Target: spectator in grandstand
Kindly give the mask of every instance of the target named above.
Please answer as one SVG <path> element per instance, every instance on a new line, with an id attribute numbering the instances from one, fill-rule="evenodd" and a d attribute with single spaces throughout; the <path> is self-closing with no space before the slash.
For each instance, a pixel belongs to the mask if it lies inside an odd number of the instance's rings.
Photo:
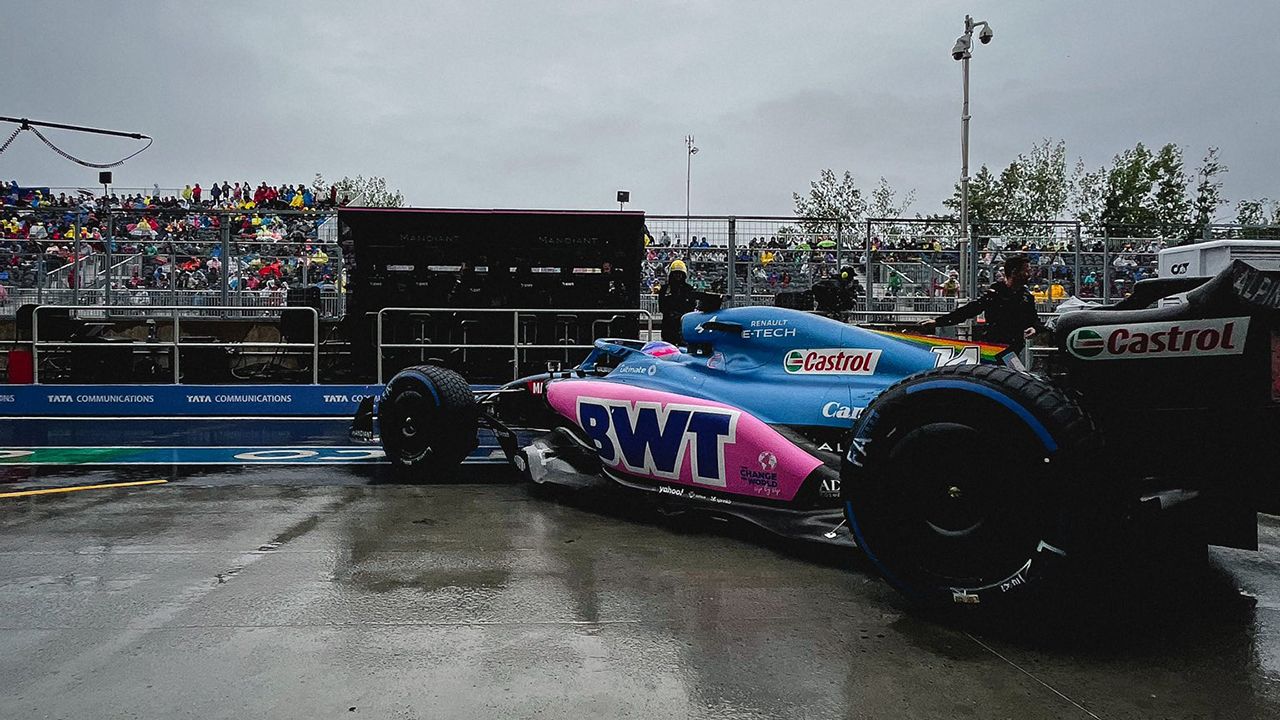
<path id="1" fill-rule="evenodd" d="M 958 297 L 960 288 L 958 276 L 958 271 L 954 270 L 949 270 L 946 280 L 942 283 L 941 290 L 942 296 L 951 298 Z"/>
<path id="2" fill-rule="evenodd" d="M 685 262 L 677 259 L 669 266 L 667 283 L 660 287 L 658 294 L 658 303 L 662 318 L 661 334 L 664 341 L 677 345 L 682 345 L 684 341 L 681 329 L 683 315 L 700 307 L 707 312 L 718 310 L 722 301 L 720 296 L 695 290 L 688 282 L 688 271 Z"/>
<path id="3" fill-rule="evenodd" d="M 900 273 L 891 271 L 888 283 L 888 291 L 891 296 L 896 297 L 900 295 L 903 285 L 902 277 Z"/>
<path id="4" fill-rule="evenodd" d="M 1018 353 L 1024 348 L 1026 341 L 1039 332 L 1049 331 L 1036 312 L 1035 302 L 1026 284 L 1031 274 L 1030 259 L 1024 254 L 1010 254 L 1003 265 L 1004 277 L 992 284 L 982 296 L 936 319 L 922 321 L 916 326 L 926 333 L 936 328 L 954 325 L 983 313 L 986 317 L 985 335 L 981 340 L 1006 345 Z"/>

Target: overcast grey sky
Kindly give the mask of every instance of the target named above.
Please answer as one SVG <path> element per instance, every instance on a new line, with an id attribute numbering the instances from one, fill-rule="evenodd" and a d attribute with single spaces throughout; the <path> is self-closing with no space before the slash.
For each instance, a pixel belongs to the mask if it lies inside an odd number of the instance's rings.
<path id="1" fill-rule="evenodd" d="M 368 2 L 69 2 L 46 0 L 6 12 L 0 54 L 7 69 L 0 114 L 144 132 L 156 139 L 154 147 L 115 171 L 117 186 L 172 186 L 194 181 L 310 182 L 314 175 L 381 174 L 415 206 L 611 208 L 616 189 L 629 189 L 636 209 L 676 215 L 685 212 L 685 134 L 694 133 L 701 152 L 693 157 L 692 210 L 695 214 L 790 214 L 793 192 L 805 190 L 821 169 L 850 170 L 866 190 L 883 174 L 898 189 L 918 191 L 912 212 L 937 212 L 959 176 L 960 65 L 948 54 L 968 12 L 993 23 L 995 40 L 973 52 L 971 165 L 999 169 L 1044 137 L 1065 139 L 1069 155 L 1095 167 L 1137 142 L 1182 145 L 1192 171 L 1209 145 L 1221 147 L 1227 197 L 1279 197 L 1280 1 L 1192 1 L 804 2 L 694 1 Z M 93 187 L 98 174 L 57 157 L 28 133 L 0 157 L 0 176 L 30 184 Z M 129 140 L 50 135 L 91 160 L 116 160 L 136 148 Z"/>

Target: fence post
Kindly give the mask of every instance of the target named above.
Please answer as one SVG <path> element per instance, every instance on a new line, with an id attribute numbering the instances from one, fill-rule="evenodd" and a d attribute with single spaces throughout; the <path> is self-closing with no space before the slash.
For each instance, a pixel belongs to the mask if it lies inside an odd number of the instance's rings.
<path id="1" fill-rule="evenodd" d="M 172 239 L 167 243 L 168 251 L 168 264 L 167 264 L 171 298 L 170 299 L 170 305 L 178 306 L 177 289 L 177 265 L 176 246 Z"/>
<path id="2" fill-rule="evenodd" d="M 843 265 L 841 261 L 842 259 L 843 231 L 843 221 L 838 219 L 836 222 L 836 252 L 835 256 L 836 260 L 836 273 L 838 274 Z"/>
<path id="3" fill-rule="evenodd" d="M 80 288 L 83 279 L 81 275 L 82 264 L 81 260 L 82 254 L 82 241 L 80 236 L 81 218 L 80 211 L 76 211 L 72 227 L 74 241 L 71 245 L 71 249 L 74 255 L 70 278 L 73 282 L 72 304 L 80 306 Z"/>
<path id="4" fill-rule="evenodd" d="M 736 250 L 737 246 L 736 237 L 736 217 L 728 217 L 728 251 L 727 262 L 728 266 L 727 289 L 728 298 L 731 306 L 735 304 L 736 292 Z"/>
<path id="5" fill-rule="evenodd" d="M 1081 239 L 1081 226 L 1078 220 L 1074 224 L 1074 263 L 1073 286 L 1073 295 L 1078 296 L 1081 294 L 1081 281 L 1082 262 Z"/>
<path id="6" fill-rule="evenodd" d="M 866 309 L 869 313 L 874 310 L 873 303 L 874 280 L 872 274 L 873 267 L 872 248 L 872 222 L 868 219 L 866 222 L 866 230 L 864 248 L 864 259 L 866 283 Z"/>
<path id="7" fill-rule="evenodd" d="M 969 293 L 968 297 L 971 299 L 979 297 L 978 268 L 979 257 L 978 246 L 978 237 L 976 233 L 977 223 L 972 223 L 966 230 L 966 235 L 969 242 L 969 248 L 967 249 L 969 257 L 969 276 L 968 280 L 969 288 Z"/>
<path id="8" fill-rule="evenodd" d="M 231 305 L 228 295 L 228 278 L 230 263 L 230 213 L 223 213 L 220 226 L 221 255 L 219 289 L 219 304 L 225 307 Z"/>
<path id="9" fill-rule="evenodd" d="M 1109 225 L 1104 225 L 1103 232 L 1104 245 L 1103 254 L 1103 304 L 1110 304 L 1111 271 L 1112 269 L 1110 258 L 1110 230 Z"/>
<path id="10" fill-rule="evenodd" d="M 114 268 L 113 265 L 113 242 L 114 238 L 113 227 L 113 220 L 112 215 L 108 212 L 106 227 L 106 235 L 103 245 L 105 257 L 106 271 L 106 278 L 104 288 L 104 293 L 105 305 L 112 305 L 112 277 Z"/>

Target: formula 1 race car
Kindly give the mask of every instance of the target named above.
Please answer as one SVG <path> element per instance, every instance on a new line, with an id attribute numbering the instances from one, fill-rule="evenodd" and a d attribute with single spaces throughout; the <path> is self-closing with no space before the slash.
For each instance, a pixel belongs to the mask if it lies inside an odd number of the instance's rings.
<path id="1" fill-rule="evenodd" d="M 741 518 L 786 536 L 858 546 L 891 584 L 909 597 L 934 604 L 991 605 L 1062 589 L 1062 583 L 1114 553 L 1125 532 L 1151 516 L 1179 518 L 1178 542 L 1202 549 L 1209 543 L 1256 549 L 1256 510 L 1275 502 L 1276 429 L 1280 413 L 1280 343 L 1274 334 L 1280 314 L 1280 275 L 1237 262 L 1217 277 L 1146 281 L 1119 305 L 1066 313 L 1056 325 L 1057 348 L 1045 374 L 1030 374 L 1004 347 L 857 327 L 808 313 L 773 307 L 741 307 L 683 317 L 687 349 L 632 340 L 600 339 L 582 364 L 475 393 L 456 372 L 428 365 L 403 370 L 388 383 L 378 402 L 363 406 L 352 431 L 367 438 L 378 435 L 392 464 L 423 479 L 462 461 L 477 445 L 477 426 L 490 428 L 514 466 L 532 483 L 617 489 L 648 497 L 666 509 Z"/>

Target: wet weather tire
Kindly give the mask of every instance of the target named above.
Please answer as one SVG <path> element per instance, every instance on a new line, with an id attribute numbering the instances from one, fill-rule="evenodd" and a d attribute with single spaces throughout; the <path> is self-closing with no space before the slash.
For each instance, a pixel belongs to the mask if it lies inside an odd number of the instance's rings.
<path id="1" fill-rule="evenodd" d="M 1111 533 L 1106 509 L 1118 507 L 1091 479 L 1099 473 L 1087 463 L 1097 457 L 1099 438 L 1090 419 L 1057 388 L 1032 375 L 993 365 L 957 365 L 916 374 L 887 389 L 859 416 L 841 473 L 846 515 L 858 544 L 890 583 L 911 599 L 926 603 L 987 606 L 1035 596 L 1050 588 L 1061 588 L 1083 559 Z"/>
<path id="2" fill-rule="evenodd" d="M 452 471 L 477 447 L 477 420 L 480 412 L 468 383 L 457 372 L 431 365 L 423 365 L 402 370 L 386 385 L 378 406 L 379 429 L 385 454 L 398 471 L 413 471 L 415 479 L 429 479 L 424 471 Z"/>

